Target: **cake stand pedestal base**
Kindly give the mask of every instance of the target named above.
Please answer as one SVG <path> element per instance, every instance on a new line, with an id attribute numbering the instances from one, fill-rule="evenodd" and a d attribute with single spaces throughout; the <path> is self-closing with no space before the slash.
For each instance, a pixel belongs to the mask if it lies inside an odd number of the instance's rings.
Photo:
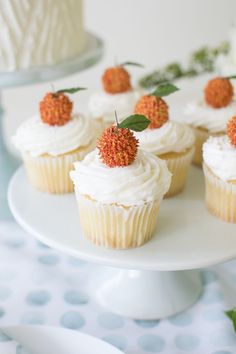
<path id="1" fill-rule="evenodd" d="M 163 271 L 159 272 L 155 271 L 149 271 L 127 270 L 111 268 L 105 268 L 92 276 L 90 286 L 92 293 L 96 288 L 95 296 L 100 304 L 108 310 L 123 316 L 136 319 L 149 320 L 159 319 L 173 315 L 184 310 L 194 303 L 200 295 L 202 290 L 202 284 L 200 271 L 170 271 L 172 272 Z"/>

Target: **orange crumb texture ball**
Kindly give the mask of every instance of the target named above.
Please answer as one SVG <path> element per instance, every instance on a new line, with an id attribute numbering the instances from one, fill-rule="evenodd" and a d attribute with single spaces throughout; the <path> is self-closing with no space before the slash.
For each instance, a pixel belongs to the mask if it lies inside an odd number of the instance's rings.
<path id="1" fill-rule="evenodd" d="M 60 126 L 66 124 L 71 118 L 71 116 L 73 105 L 69 98 L 63 93 L 47 93 L 39 105 L 40 113 L 41 118 L 43 122 L 53 126 L 56 125 Z"/>
<path id="2" fill-rule="evenodd" d="M 220 108 L 228 106 L 231 102 L 233 98 L 234 92 L 233 87 L 229 79 L 225 78 L 218 77 L 210 80 L 208 82 L 206 86 L 204 91 L 206 103 L 214 108 Z"/>
<path id="3" fill-rule="evenodd" d="M 117 128 L 116 126 L 112 126 L 106 129 L 105 129 L 102 135 L 98 141 L 97 147 L 99 151 L 99 155 L 103 163 L 112 168 L 115 167 L 124 167 L 130 165 L 135 159 L 137 154 L 138 146 L 138 141 L 130 130 L 126 128 Z"/>
<path id="4" fill-rule="evenodd" d="M 128 72 L 124 67 L 120 66 L 117 66 L 106 69 L 102 77 L 102 81 L 104 90 L 108 93 L 113 94 L 125 92 L 129 91 L 132 87 L 131 86 L 130 76 Z"/>
<path id="5" fill-rule="evenodd" d="M 135 112 L 136 114 L 140 114 L 146 116 L 151 122 L 148 127 L 148 128 L 152 129 L 159 128 L 165 123 L 166 123 L 169 118 L 168 110 L 168 106 L 166 102 L 160 97 L 151 95 L 145 95 L 140 98 L 136 104 L 135 108 Z"/>
<path id="6" fill-rule="evenodd" d="M 232 145 L 236 148 L 236 116 L 232 117 L 229 121 L 227 125 L 227 134 Z"/>

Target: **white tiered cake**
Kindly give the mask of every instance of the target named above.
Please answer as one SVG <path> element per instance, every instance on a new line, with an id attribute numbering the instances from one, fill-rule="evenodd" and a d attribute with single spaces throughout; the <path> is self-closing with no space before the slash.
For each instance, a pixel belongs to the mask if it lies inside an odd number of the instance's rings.
<path id="1" fill-rule="evenodd" d="M 0 0 L 0 71 L 11 71 L 38 66 L 53 65 L 75 57 L 82 52 L 85 42 L 85 35 L 83 27 L 82 0 Z"/>

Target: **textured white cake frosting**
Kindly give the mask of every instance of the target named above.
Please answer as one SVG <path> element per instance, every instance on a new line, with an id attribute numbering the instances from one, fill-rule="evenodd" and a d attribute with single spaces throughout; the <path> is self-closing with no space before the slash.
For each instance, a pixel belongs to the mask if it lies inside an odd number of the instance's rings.
<path id="1" fill-rule="evenodd" d="M 225 135 L 218 137 L 211 137 L 204 143 L 203 148 L 203 159 L 207 166 L 211 169 L 214 174 L 224 181 L 236 180 L 236 147 L 232 146 L 227 136 Z"/>
<path id="2" fill-rule="evenodd" d="M 107 204 L 118 203 L 126 206 L 133 205 L 140 205 L 163 197 L 169 188 L 171 180 L 171 175 L 166 166 L 166 162 L 147 152 L 139 151 L 135 160 L 131 165 L 124 167 L 119 167 L 111 168 L 102 163 L 99 157 L 97 148 L 85 157 L 83 161 L 79 161 L 74 164 L 75 170 L 70 173 L 72 179 L 75 185 L 76 191 L 83 195 L 87 195 L 97 201 Z"/>
<path id="3" fill-rule="evenodd" d="M 114 94 L 110 94 L 103 91 L 95 93 L 91 96 L 89 100 L 88 105 L 89 112 L 92 118 L 102 118 L 106 122 L 114 122 L 114 111 L 116 111 L 120 120 L 121 120 L 132 114 L 133 114 L 135 105 L 137 101 L 140 97 L 142 93 L 138 90 L 134 89 L 127 92 Z"/>
<path id="4" fill-rule="evenodd" d="M 12 140 L 16 148 L 23 152 L 29 153 L 32 156 L 39 156 L 45 154 L 56 156 L 72 151 L 80 147 L 88 146 L 95 137 L 92 122 L 89 118 L 81 114 L 74 115 L 70 121 L 64 125 L 60 126 L 51 126 L 43 122 L 39 116 L 35 116 L 26 121 L 18 128 L 16 133 Z"/>
<path id="5" fill-rule="evenodd" d="M 9 71 L 37 66 L 48 65 L 52 65 L 76 56 L 83 50 L 85 40 L 83 27 L 82 4 L 82 0 L 0 0 L 0 71 Z"/>
<path id="6" fill-rule="evenodd" d="M 168 121 L 161 127 L 157 129 L 146 129 L 141 132 L 134 132 L 135 136 L 139 139 L 139 147 L 144 150 L 155 154 L 159 155 L 170 152 L 183 152 L 190 148 L 194 145 L 195 137 L 192 129 L 185 124 L 180 123 L 172 121 Z"/>
<path id="7" fill-rule="evenodd" d="M 208 105 L 202 101 L 198 101 L 194 102 L 189 102 L 186 106 L 184 110 L 183 121 L 195 127 L 199 127 L 204 128 L 208 130 L 212 133 L 216 133 L 225 132 L 228 120 L 234 115 L 236 114 L 236 102 L 234 101 L 226 107 L 220 108 L 213 108 Z"/>

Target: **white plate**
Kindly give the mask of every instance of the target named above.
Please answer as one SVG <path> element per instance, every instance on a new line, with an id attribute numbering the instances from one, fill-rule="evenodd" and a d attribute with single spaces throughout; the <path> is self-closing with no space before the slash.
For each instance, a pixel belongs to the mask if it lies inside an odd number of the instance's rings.
<path id="1" fill-rule="evenodd" d="M 32 354 L 104 354 L 122 354 L 122 352 L 116 348 L 105 342 L 92 336 L 81 333 L 77 331 L 55 327 L 43 326 L 10 326 L 8 327 L 1 327 L 1 330 L 19 343 Z"/>
<path id="2" fill-rule="evenodd" d="M 95 246 L 83 237 L 81 232 L 77 207 L 74 195 L 50 195 L 34 190 L 28 182 L 24 168 L 20 168 L 13 177 L 10 183 L 8 197 L 11 210 L 19 224 L 38 239 L 52 247 L 67 253 L 95 263 L 123 268 L 142 270 L 164 270 L 168 271 L 175 270 L 193 269 L 213 265 L 236 257 L 236 225 L 224 222 L 210 215 L 204 206 L 204 188 L 203 175 L 201 169 L 192 167 L 190 173 L 186 190 L 177 197 L 163 201 L 158 219 L 157 231 L 152 240 L 142 247 L 128 250 L 113 250 Z"/>

